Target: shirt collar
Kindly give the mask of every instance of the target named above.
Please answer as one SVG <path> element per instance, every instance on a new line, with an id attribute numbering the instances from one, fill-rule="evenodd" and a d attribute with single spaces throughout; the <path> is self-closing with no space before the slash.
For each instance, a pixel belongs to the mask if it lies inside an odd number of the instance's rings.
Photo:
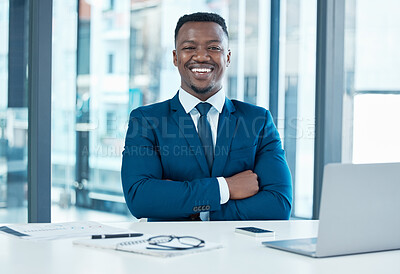
<path id="1" fill-rule="evenodd" d="M 202 102 L 201 100 L 187 92 L 182 88 L 181 89 L 180 87 L 178 97 L 179 95 L 179 100 L 184 109 L 186 113 L 189 113 L 194 108 L 195 108 L 198 103 Z M 218 92 L 206 100 L 205 102 L 210 103 L 220 114 L 222 111 L 223 107 L 225 103 L 225 91 L 222 87 Z"/>

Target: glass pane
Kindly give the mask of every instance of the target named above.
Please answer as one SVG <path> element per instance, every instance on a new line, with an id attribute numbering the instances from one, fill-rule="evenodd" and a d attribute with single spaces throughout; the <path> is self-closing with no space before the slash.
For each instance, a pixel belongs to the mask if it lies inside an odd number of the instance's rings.
<path id="1" fill-rule="evenodd" d="M 280 60 L 282 75 L 280 81 L 280 89 L 279 102 L 280 106 L 279 111 L 278 128 L 284 138 L 284 146 L 292 175 L 294 188 L 294 207 L 291 215 L 297 217 L 312 218 L 314 163 L 314 138 L 315 116 L 315 81 L 316 47 L 316 28 L 317 0 L 288 0 L 280 3 L 283 13 L 281 17 Z M 286 2 L 286 7 L 282 3 Z"/>
<path id="2" fill-rule="evenodd" d="M 129 9 L 130 1 L 87 1 L 81 0 L 69 1 L 54 0 L 53 5 L 53 33 L 52 114 L 52 221 L 92 220 L 111 221 L 125 221 L 130 219 L 122 195 L 120 183 L 120 161 L 126 121 L 128 100 L 129 44 Z"/>
<path id="3" fill-rule="evenodd" d="M 348 138 L 345 144 L 349 149 L 350 153 L 345 160 L 357 163 L 400 162 L 400 145 L 398 141 L 400 136 L 400 114 L 399 110 L 400 98 L 400 54 L 397 47 L 400 42 L 399 30 L 400 26 L 400 19 L 397 12 L 400 8 L 400 2 L 395 0 L 369 1 L 352 0 L 346 3 L 346 42 L 345 46 L 346 82 L 346 99 L 348 110 L 344 118 L 344 123 Z"/>
<path id="4" fill-rule="evenodd" d="M 267 41 L 259 39 L 262 36 L 266 36 L 267 32 L 260 32 L 258 24 L 260 14 L 264 15 L 261 21 L 265 28 L 269 27 L 269 6 L 262 6 L 263 10 L 259 10 L 259 0 L 237 0 L 235 1 L 230 1 L 229 10 L 227 15 L 223 15 L 227 21 L 229 33 L 229 46 L 232 52 L 232 56 L 231 63 L 227 72 L 228 76 L 227 91 L 228 98 L 237 99 L 251 103 L 266 106 L 267 102 L 266 99 L 262 102 L 257 102 L 258 81 L 260 77 L 266 80 L 267 72 L 263 68 L 268 68 L 264 62 L 261 70 L 258 66 L 259 59 L 266 62 L 266 58 L 262 58 L 257 54 L 260 47 L 266 48 Z M 263 92 L 267 94 L 267 88 L 264 86 Z"/>
<path id="5" fill-rule="evenodd" d="M 27 97 L 26 73 L 27 59 L 27 42 L 28 22 L 26 17 L 28 6 L 26 1 L 16 1 L 0 0 L 0 223 L 22 223 L 27 222 L 27 144 L 28 120 Z"/>
<path id="6" fill-rule="evenodd" d="M 400 162 L 400 107 L 400 95 L 364 94 L 366 95 L 358 95 L 354 97 L 354 126 L 353 149 L 353 163 L 369 163 L 392 162 Z"/>

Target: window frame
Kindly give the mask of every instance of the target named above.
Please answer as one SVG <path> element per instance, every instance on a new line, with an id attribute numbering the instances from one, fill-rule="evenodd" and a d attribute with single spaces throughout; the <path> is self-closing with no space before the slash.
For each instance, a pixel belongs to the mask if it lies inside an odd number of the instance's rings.
<path id="1" fill-rule="evenodd" d="M 52 8 L 52 0 L 44 0 L 42 1 L 29 1 L 30 19 L 28 77 L 29 99 L 28 103 L 29 115 L 28 146 L 28 222 L 51 222 L 51 96 Z M 323 169 L 327 163 L 341 162 L 343 97 L 344 87 L 344 34 L 345 0 L 317 0 L 317 61 L 316 84 L 316 128 L 314 158 L 314 180 L 313 219 L 318 219 L 322 183 Z M 276 42 L 279 37 L 279 31 L 271 30 L 271 53 L 276 51 Z M 270 61 L 270 68 L 275 67 L 279 62 L 279 58 Z M 271 12 L 271 22 L 279 16 L 279 12 Z M 277 75 L 270 75 L 270 81 L 276 81 Z M 280 1 L 271 1 L 271 5 L 279 5 Z M 271 11 L 276 10 L 277 6 L 271 6 Z M 270 100 L 270 107 L 274 101 Z"/>

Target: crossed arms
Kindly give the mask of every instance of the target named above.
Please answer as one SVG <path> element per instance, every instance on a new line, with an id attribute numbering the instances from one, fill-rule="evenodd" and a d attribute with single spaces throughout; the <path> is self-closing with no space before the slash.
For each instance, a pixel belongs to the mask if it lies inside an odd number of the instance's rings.
<path id="1" fill-rule="evenodd" d="M 202 176 L 189 180 L 166 177 L 166 171 L 164 167 L 171 161 L 178 165 L 185 164 L 185 159 L 163 157 L 157 150 L 160 144 L 160 136 L 139 108 L 131 112 L 121 171 L 124 194 L 128 207 L 134 216 L 169 220 L 173 219 L 177 220 L 186 218 L 200 208 L 201 211 L 210 211 L 210 220 L 249 220 L 288 219 L 290 215 L 292 195 L 291 177 L 280 142 L 279 136 L 268 111 L 266 113 L 262 128 L 259 133 L 257 147 L 254 162 L 254 167 L 250 170 L 240 170 L 228 176 L 224 176 L 228 185 L 230 197 L 228 202 L 220 205 L 220 195 L 218 182 L 216 178 L 209 178 Z M 139 146 L 142 152 L 139 157 L 135 152 Z M 188 162 L 188 169 L 192 168 Z M 193 169 L 194 173 L 198 171 Z"/>

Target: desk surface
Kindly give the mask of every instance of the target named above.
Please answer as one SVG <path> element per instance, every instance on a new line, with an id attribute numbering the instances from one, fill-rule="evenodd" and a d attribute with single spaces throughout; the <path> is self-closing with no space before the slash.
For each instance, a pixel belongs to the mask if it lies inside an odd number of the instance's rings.
<path id="1" fill-rule="evenodd" d="M 71 240 L 61 240 L 37 242 L 17 239 L 0 234 L 0 273 L 35 273 L 48 274 L 69 273 L 108 273 L 112 274 L 127 273 L 236 273 L 244 274 L 249 273 L 366 273 L 400 273 L 400 250 L 318 259 L 311 258 L 265 247 L 260 244 L 265 239 L 252 237 L 235 233 L 234 228 L 240 226 L 255 226 L 276 231 L 275 240 L 313 237 L 317 236 L 318 221 L 260 221 L 256 222 L 208 222 L 152 223 L 120 223 L 111 225 L 129 228 L 135 231 L 155 234 L 193 235 L 205 240 L 224 244 L 224 248 L 201 253 L 193 254 L 171 258 L 158 258 L 137 254 L 91 248 L 73 245 Z"/>

